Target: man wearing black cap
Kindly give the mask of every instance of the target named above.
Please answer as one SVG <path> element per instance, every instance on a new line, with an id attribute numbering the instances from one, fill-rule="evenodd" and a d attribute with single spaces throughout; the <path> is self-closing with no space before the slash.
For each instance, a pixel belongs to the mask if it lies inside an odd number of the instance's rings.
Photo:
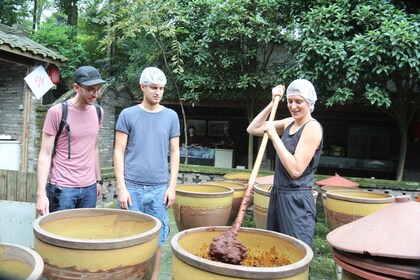
<path id="1" fill-rule="evenodd" d="M 101 86 L 107 82 L 101 78 L 97 69 L 91 66 L 83 66 L 77 69 L 73 86 L 76 95 L 67 101 L 67 115 L 65 127 L 60 134 L 59 130 L 63 109 L 62 104 L 54 105 L 48 110 L 44 124 L 41 148 L 38 159 L 37 178 L 38 189 L 37 194 L 37 211 L 41 215 L 60 210 L 78 208 L 94 208 L 98 199 L 102 194 L 102 182 L 100 170 L 100 157 L 98 143 L 99 129 L 102 125 L 103 117 L 99 118 L 95 105 Z M 59 135 L 55 145 L 55 138 L 58 133 Z M 101 116 L 103 116 L 102 108 L 100 108 Z"/>

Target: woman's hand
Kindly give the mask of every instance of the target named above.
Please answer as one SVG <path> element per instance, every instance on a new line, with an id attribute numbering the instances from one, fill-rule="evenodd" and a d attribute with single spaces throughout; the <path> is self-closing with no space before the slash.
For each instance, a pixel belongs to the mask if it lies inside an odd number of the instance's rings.
<path id="1" fill-rule="evenodd" d="M 285 91 L 285 86 L 283 85 L 279 85 L 275 87 L 272 90 L 272 99 L 274 100 L 277 95 L 280 96 L 280 101 L 283 96 Z"/>
<path id="2" fill-rule="evenodd" d="M 268 135 L 270 139 L 273 139 L 273 136 L 277 135 L 277 133 L 274 123 L 269 121 L 266 121 L 264 124 L 264 133 L 265 131 Z"/>

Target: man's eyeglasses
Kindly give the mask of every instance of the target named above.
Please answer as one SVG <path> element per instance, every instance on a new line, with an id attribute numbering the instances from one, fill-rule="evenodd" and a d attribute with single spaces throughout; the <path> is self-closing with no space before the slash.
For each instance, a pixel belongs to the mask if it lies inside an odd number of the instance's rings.
<path id="1" fill-rule="evenodd" d="M 90 94 L 92 94 L 99 93 L 100 87 L 96 89 L 92 87 L 87 87 L 83 85 L 79 84 L 78 85 Z"/>

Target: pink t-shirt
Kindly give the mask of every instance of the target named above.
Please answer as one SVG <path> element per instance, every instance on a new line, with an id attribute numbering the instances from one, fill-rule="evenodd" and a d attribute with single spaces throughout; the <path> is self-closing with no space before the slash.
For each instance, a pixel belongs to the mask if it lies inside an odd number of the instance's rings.
<path id="1" fill-rule="evenodd" d="M 68 187 L 84 187 L 92 185 L 96 182 L 95 167 L 95 145 L 98 137 L 99 129 L 102 125 L 103 115 L 102 111 L 101 124 L 98 124 L 98 117 L 95 106 L 91 106 L 84 110 L 75 107 L 71 101 L 67 101 L 68 109 L 67 122 L 70 127 L 70 146 L 71 158 L 68 160 L 68 134 L 66 129 L 64 128 L 57 142 L 56 153 L 52 159 L 52 163 L 50 173 L 50 182 L 53 184 Z M 57 104 L 50 108 L 47 113 L 44 125 L 43 131 L 48 134 L 52 135 L 56 135 L 58 131 L 62 113 L 61 104 Z"/>

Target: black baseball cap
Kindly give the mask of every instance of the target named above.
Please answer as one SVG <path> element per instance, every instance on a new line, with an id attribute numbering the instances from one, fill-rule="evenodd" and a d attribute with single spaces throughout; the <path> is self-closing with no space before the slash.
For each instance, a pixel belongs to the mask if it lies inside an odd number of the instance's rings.
<path id="1" fill-rule="evenodd" d="M 91 66 L 81 66 L 76 70 L 75 77 L 75 83 L 87 86 L 89 86 L 106 83 L 106 81 L 101 79 L 99 72 L 95 67 Z"/>

